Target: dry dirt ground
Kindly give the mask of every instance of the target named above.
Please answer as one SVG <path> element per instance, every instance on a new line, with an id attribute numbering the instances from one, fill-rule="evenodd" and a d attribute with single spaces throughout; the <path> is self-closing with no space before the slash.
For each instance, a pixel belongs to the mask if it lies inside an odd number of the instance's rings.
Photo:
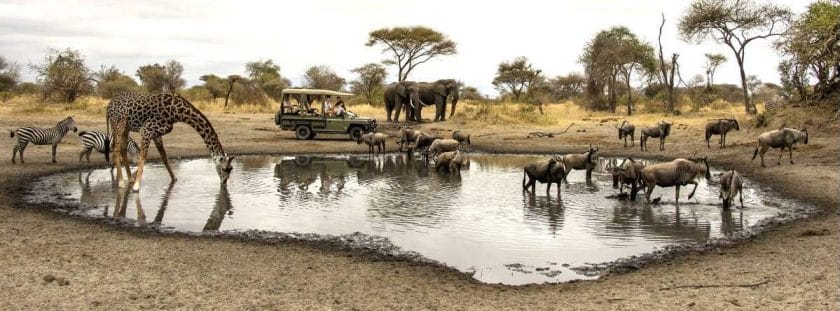
<path id="1" fill-rule="evenodd" d="M 838 310 L 838 303 L 838 236 L 838 178 L 840 165 L 837 126 L 812 132 L 809 145 L 796 148 L 794 164 L 775 165 L 776 150 L 768 153 L 768 169 L 749 162 L 758 131 L 746 128 L 729 136 L 733 148 L 706 150 L 701 128 L 685 128 L 678 118 L 664 153 L 656 150 L 656 143 L 643 155 L 637 148 L 622 149 L 611 123 L 581 120 L 567 133 L 551 138 L 524 139 L 529 128 L 472 128 L 474 148 L 488 152 L 559 153 L 583 150 L 590 143 L 600 147 L 604 155 L 630 155 L 664 159 L 688 156 L 696 150 L 709 154 L 714 166 L 738 169 L 748 177 L 771 185 L 787 196 L 817 204 L 826 210 L 819 216 L 778 226 L 742 244 L 715 251 L 681 255 L 671 260 L 652 264 L 631 273 L 610 275 L 597 281 L 515 287 L 483 284 L 445 269 L 409 262 L 372 260 L 351 252 L 328 250 L 292 243 L 268 244 L 236 240 L 174 236 L 130 231 L 91 221 L 73 219 L 20 202 L 27 181 L 36 176 L 81 167 L 77 162 L 78 138 L 70 133 L 59 148 L 59 164 L 49 164 L 49 146 L 28 147 L 26 165 L 12 165 L 8 158 L 14 139 L 0 138 L 0 149 L 5 155 L 0 164 L 0 310 L 31 309 L 362 309 L 733 309 Z M 209 114 L 229 154 L 327 152 L 361 152 L 367 149 L 353 142 L 334 140 L 295 141 L 291 132 L 280 132 L 274 128 L 270 114 Z M 195 132 L 181 124 L 165 139 L 171 158 L 207 155 Z M 55 123 L 56 116 L 0 116 L 0 128 L 9 129 L 28 124 L 48 125 Z M 77 117 L 80 129 L 104 128 L 102 117 Z M 422 128 L 446 134 L 457 125 L 449 123 L 424 124 Z M 765 283 L 754 287 L 662 288 L 687 285 L 727 285 Z M 60 280 L 48 282 L 51 275 Z"/>

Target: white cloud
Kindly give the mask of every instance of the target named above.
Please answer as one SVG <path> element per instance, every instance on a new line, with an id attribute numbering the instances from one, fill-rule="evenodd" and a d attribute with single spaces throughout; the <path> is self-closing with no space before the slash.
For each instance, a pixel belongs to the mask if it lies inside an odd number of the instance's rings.
<path id="1" fill-rule="evenodd" d="M 198 76 L 208 73 L 226 74 L 243 73 L 245 62 L 260 59 L 272 59 L 282 67 L 282 74 L 298 82 L 305 68 L 311 65 L 328 65 L 347 78 L 352 78 L 350 70 L 365 63 L 380 61 L 386 57 L 376 48 L 364 46 L 369 32 L 377 28 L 410 25 L 425 25 L 445 33 L 458 43 L 458 55 L 440 58 L 418 67 L 409 77 L 414 80 L 460 79 L 486 93 L 495 93 L 490 83 L 498 63 L 519 56 L 526 56 L 549 76 L 582 70 L 577 59 L 585 43 L 599 31 L 615 25 L 625 25 L 643 39 L 655 44 L 661 13 L 668 19 L 663 40 L 667 53 L 676 52 L 680 54 L 682 73 L 685 79 L 702 72 L 703 54 L 709 52 L 723 53 L 731 59 L 731 51 L 713 43 L 698 45 L 682 42 L 677 36 L 675 25 L 689 1 L 535 1 L 531 0 L 470 2 L 433 0 L 396 2 L 376 0 L 335 0 L 331 1 L 279 2 L 223 1 L 149 1 L 134 3 L 118 1 L 92 1 L 80 3 L 64 1 L 24 1 L 0 2 L 0 56 L 25 64 L 37 62 L 49 48 L 75 48 L 87 56 L 89 67 L 114 64 L 131 75 L 141 65 L 175 59 L 185 64 L 185 77 L 192 84 L 199 83 Z M 776 67 L 779 59 L 768 40 L 751 43 L 747 52 L 747 73 L 759 76 L 763 81 L 778 82 Z M 720 67 L 715 81 L 722 83 L 739 83 L 737 65 L 731 61 Z M 796 12 L 802 12 L 809 1 L 786 0 L 785 4 Z"/>

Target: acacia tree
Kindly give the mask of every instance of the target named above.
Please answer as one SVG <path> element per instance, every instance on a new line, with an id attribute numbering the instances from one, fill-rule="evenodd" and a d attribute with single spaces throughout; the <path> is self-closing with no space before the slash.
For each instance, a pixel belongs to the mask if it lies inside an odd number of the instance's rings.
<path id="1" fill-rule="evenodd" d="M 706 75 L 706 89 L 710 91 L 712 88 L 715 72 L 718 66 L 719 66 L 727 61 L 727 58 L 723 54 L 715 53 L 716 54 L 709 53 L 705 53 L 706 61 L 704 68 Z"/>
<path id="2" fill-rule="evenodd" d="M 215 103 L 218 98 L 227 97 L 227 89 L 226 91 L 227 82 L 222 78 L 213 74 L 208 74 L 200 76 L 199 80 L 203 81 L 205 89 L 209 92 L 214 102 Z"/>
<path id="3" fill-rule="evenodd" d="M 183 73 L 183 65 L 175 60 L 169 60 L 166 64 L 162 65 L 156 63 L 139 67 L 135 75 L 140 79 L 142 86 L 149 92 L 175 92 L 181 89 L 186 85 L 186 81 L 181 76 Z"/>
<path id="4" fill-rule="evenodd" d="M 650 45 L 639 40 L 626 26 L 616 26 L 599 32 L 591 41 L 587 43 L 579 60 L 584 66 L 588 81 L 588 93 L 596 104 L 600 101 L 603 91 L 603 87 L 607 88 L 609 110 L 615 113 L 618 94 L 618 79 L 620 75 L 624 78 L 628 93 L 628 113 L 632 111 L 632 90 L 630 86 L 630 78 L 633 72 L 640 68 L 654 68 L 653 49 Z"/>
<path id="5" fill-rule="evenodd" d="M 97 72 L 93 73 L 93 77 L 97 84 L 96 89 L 99 96 L 107 99 L 112 98 L 122 93 L 137 91 L 139 87 L 135 80 L 121 71 L 114 65 L 107 67 L 103 65 Z"/>
<path id="6" fill-rule="evenodd" d="M 583 92 L 586 81 L 586 77 L 582 74 L 573 72 L 563 76 L 558 76 L 548 81 L 551 88 L 552 97 L 562 100 L 569 99 L 579 96 Z"/>
<path id="7" fill-rule="evenodd" d="M 322 89 L 338 91 L 342 90 L 342 89 L 346 83 L 346 80 L 333 71 L 329 66 L 310 66 L 305 72 L 304 77 L 304 86 L 310 88 Z"/>
<path id="8" fill-rule="evenodd" d="M 19 65 L 15 63 L 11 63 L 1 56 L 0 57 L 0 92 L 9 92 L 16 86 L 19 81 L 20 77 L 19 69 Z"/>
<path id="9" fill-rule="evenodd" d="M 414 26 L 412 27 L 399 27 L 378 29 L 369 33 L 369 38 L 366 46 L 382 45 L 382 53 L 391 53 L 393 57 L 382 62 L 387 65 L 396 65 L 398 69 L 398 81 L 405 81 L 410 73 L 416 66 L 426 62 L 436 57 L 457 54 L 456 43 L 443 34 L 439 32 L 429 28 L 421 26 Z"/>
<path id="10" fill-rule="evenodd" d="M 250 81 L 263 90 L 268 97 L 279 101 L 283 90 L 291 85 L 291 81 L 283 77 L 280 72 L 280 67 L 274 63 L 271 59 L 263 61 L 261 60 L 246 63 L 246 68 Z"/>
<path id="11" fill-rule="evenodd" d="M 43 101 L 53 96 L 62 101 L 70 103 L 80 96 L 92 93 L 94 89 L 92 84 L 93 80 L 90 70 L 86 67 L 84 56 L 77 51 L 68 48 L 62 51 L 51 49 L 41 64 L 36 64 L 30 65 L 30 69 L 37 74 L 37 81 L 40 85 L 43 93 Z"/>
<path id="12" fill-rule="evenodd" d="M 351 92 L 362 95 L 368 103 L 375 104 L 380 104 L 382 97 L 376 95 L 383 91 L 383 83 L 387 73 L 385 67 L 379 64 L 373 63 L 369 63 L 365 65 L 351 70 L 358 75 L 357 79 L 350 82 Z"/>
<path id="13" fill-rule="evenodd" d="M 229 75 L 226 80 L 227 84 L 227 91 L 225 97 L 224 107 L 226 108 L 228 105 L 228 101 L 236 83 L 244 79 L 241 76 L 237 75 Z"/>
<path id="14" fill-rule="evenodd" d="M 747 45 L 757 39 L 764 39 L 783 34 L 785 26 L 789 23 L 791 12 L 786 8 L 770 3 L 758 3 L 753 0 L 694 0 L 685 14 L 679 21 L 679 31 L 684 40 L 699 43 L 710 38 L 729 47 L 735 55 L 735 60 L 739 67 L 743 93 L 745 110 L 749 113 L 756 113 L 755 107 L 750 98 L 747 85 L 747 76 L 744 70 L 745 53 Z"/>
<path id="15" fill-rule="evenodd" d="M 808 86 L 809 76 L 816 79 L 813 92 L 814 98 L 818 100 L 831 94 L 840 92 L 840 2 L 819 1 L 810 4 L 806 12 L 794 21 L 789 29 L 777 44 L 778 49 L 788 58 L 779 65 L 779 70 L 783 84 L 788 89 L 794 88 L 802 101 L 809 99 Z"/>
<path id="16" fill-rule="evenodd" d="M 522 94 L 527 91 L 530 86 L 539 78 L 542 71 L 533 67 L 528 61 L 528 57 L 520 56 L 511 61 L 507 61 L 503 62 L 498 65 L 497 73 L 492 83 L 501 93 L 505 93 L 513 95 L 515 101 L 519 101 Z"/>

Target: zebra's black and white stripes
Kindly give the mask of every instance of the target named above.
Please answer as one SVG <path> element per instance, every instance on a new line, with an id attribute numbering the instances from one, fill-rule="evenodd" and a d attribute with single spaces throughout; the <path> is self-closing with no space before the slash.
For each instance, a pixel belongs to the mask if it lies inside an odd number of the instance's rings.
<path id="1" fill-rule="evenodd" d="M 87 159 L 87 162 L 90 162 L 90 153 L 94 150 L 105 155 L 106 161 L 110 162 L 109 153 L 113 148 L 113 138 L 104 133 L 96 131 L 83 131 L 79 133 L 82 145 L 82 150 L 79 156 L 79 161 L 81 162 L 83 157 Z M 136 142 L 130 138 L 128 138 L 127 153 L 135 155 L 139 153 L 139 148 Z M 106 144 L 110 144 L 109 148 L 106 148 Z"/>
<path id="2" fill-rule="evenodd" d="M 77 131 L 73 117 L 71 116 L 59 122 L 55 127 L 49 128 L 27 127 L 18 128 L 16 131 L 10 131 L 11 138 L 17 136 L 17 143 L 13 150 L 12 162 L 15 163 L 15 157 L 19 152 L 21 164 L 25 162 L 23 155 L 26 147 L 30 142 L 34 145 L 52 145 L 52 163 L 56 163 L 56 149 L 58 145 L 69 130 Z"/>

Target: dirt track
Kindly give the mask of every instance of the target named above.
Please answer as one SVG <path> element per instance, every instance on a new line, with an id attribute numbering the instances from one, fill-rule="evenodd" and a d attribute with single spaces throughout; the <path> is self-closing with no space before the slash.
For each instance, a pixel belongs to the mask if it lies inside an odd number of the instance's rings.
<path id="1" fill-rule="evenodd" d="M 255 309 L 488 309 L 492 308 L 557 309 L 708 309 L 735 308 L 839 310 L 838 268 L 840 251 L 838 223 L 840 165 L 837 128 L 811 133 L 810 145 L 798 147 L 794 155 L 795 165 L 774 165 L 778 151 L 768 152 L 768 169 L 749 162 L 758 132 L 747 128 L 728 137 L 734 148 L 707 150 L 699 128 L 686 129 L 676 126 L 664 152 L 650 151 L 643 156 L 657 158 L 688 156 L 696 150 L 709 153 L 714 166 L 737 169 L 750 178 L 775 186 L 782 194 L 824 206 L 827 212 L 818 217 L 777 227 L 744 244 L 712 253 L 681 255 L 675 260 L 654 264 L 629 274 L 613 275 L 594 282 L 516 287 L 479 284 L 464 276 L 430 266 L 406 262 L 372 261 L 347 252 L 328 251 L 292 244 L 269 245 L 252 242 L 183 237 L 131 232 L 97 223 L 72 219 L 18 203 L 26 180 L 32 177 L 77 167 L 78 138 L 71 133 L 59 148 L 59 164 L 49 164 L 49 147 L 28 147 L 26 165 L 12 165 L 8 158 L 0 161 L 0 264 L 0 309 L 176 308 Z M 352 142 L 331 140 L 293 141 L 291 132 L 279 132 L 273 127 L 271 115 L 210 114 L 228 153 L 357 152 L 366 150 Z M 639 156 L 638 148 L 622 149 L 610 125 L 592 121 L 574 126 L 570 132 L 553 138 L 524 139 L 529 129 L 502 130 L 493 128 L 471 129 L 474 148 L 486 151 L 539 153 L 577 151 L 591 143 L 600 147 L 604 155 Z M 165 138 L 170 156 L 201 156 L 207 154 L 197 135 L 183 124 Z M 0 128 L 12 128 L 25 124 L 51 124 L 54 117 L 10 118 L 0 117 Z M 101 118 L 78 117 L 79 128 L 105 128 Z M 684 285 L 754 284 L 766 281 L 764 285 L 745 287 L 663 288 Z M 425 129 L 448 133 L 454 123 L 423 124 Z M 69 286 L 45 281 L 47 274 L 68 280 Z M 10 151 L 14 139 L 0 138 L 0 150 Z"/>

